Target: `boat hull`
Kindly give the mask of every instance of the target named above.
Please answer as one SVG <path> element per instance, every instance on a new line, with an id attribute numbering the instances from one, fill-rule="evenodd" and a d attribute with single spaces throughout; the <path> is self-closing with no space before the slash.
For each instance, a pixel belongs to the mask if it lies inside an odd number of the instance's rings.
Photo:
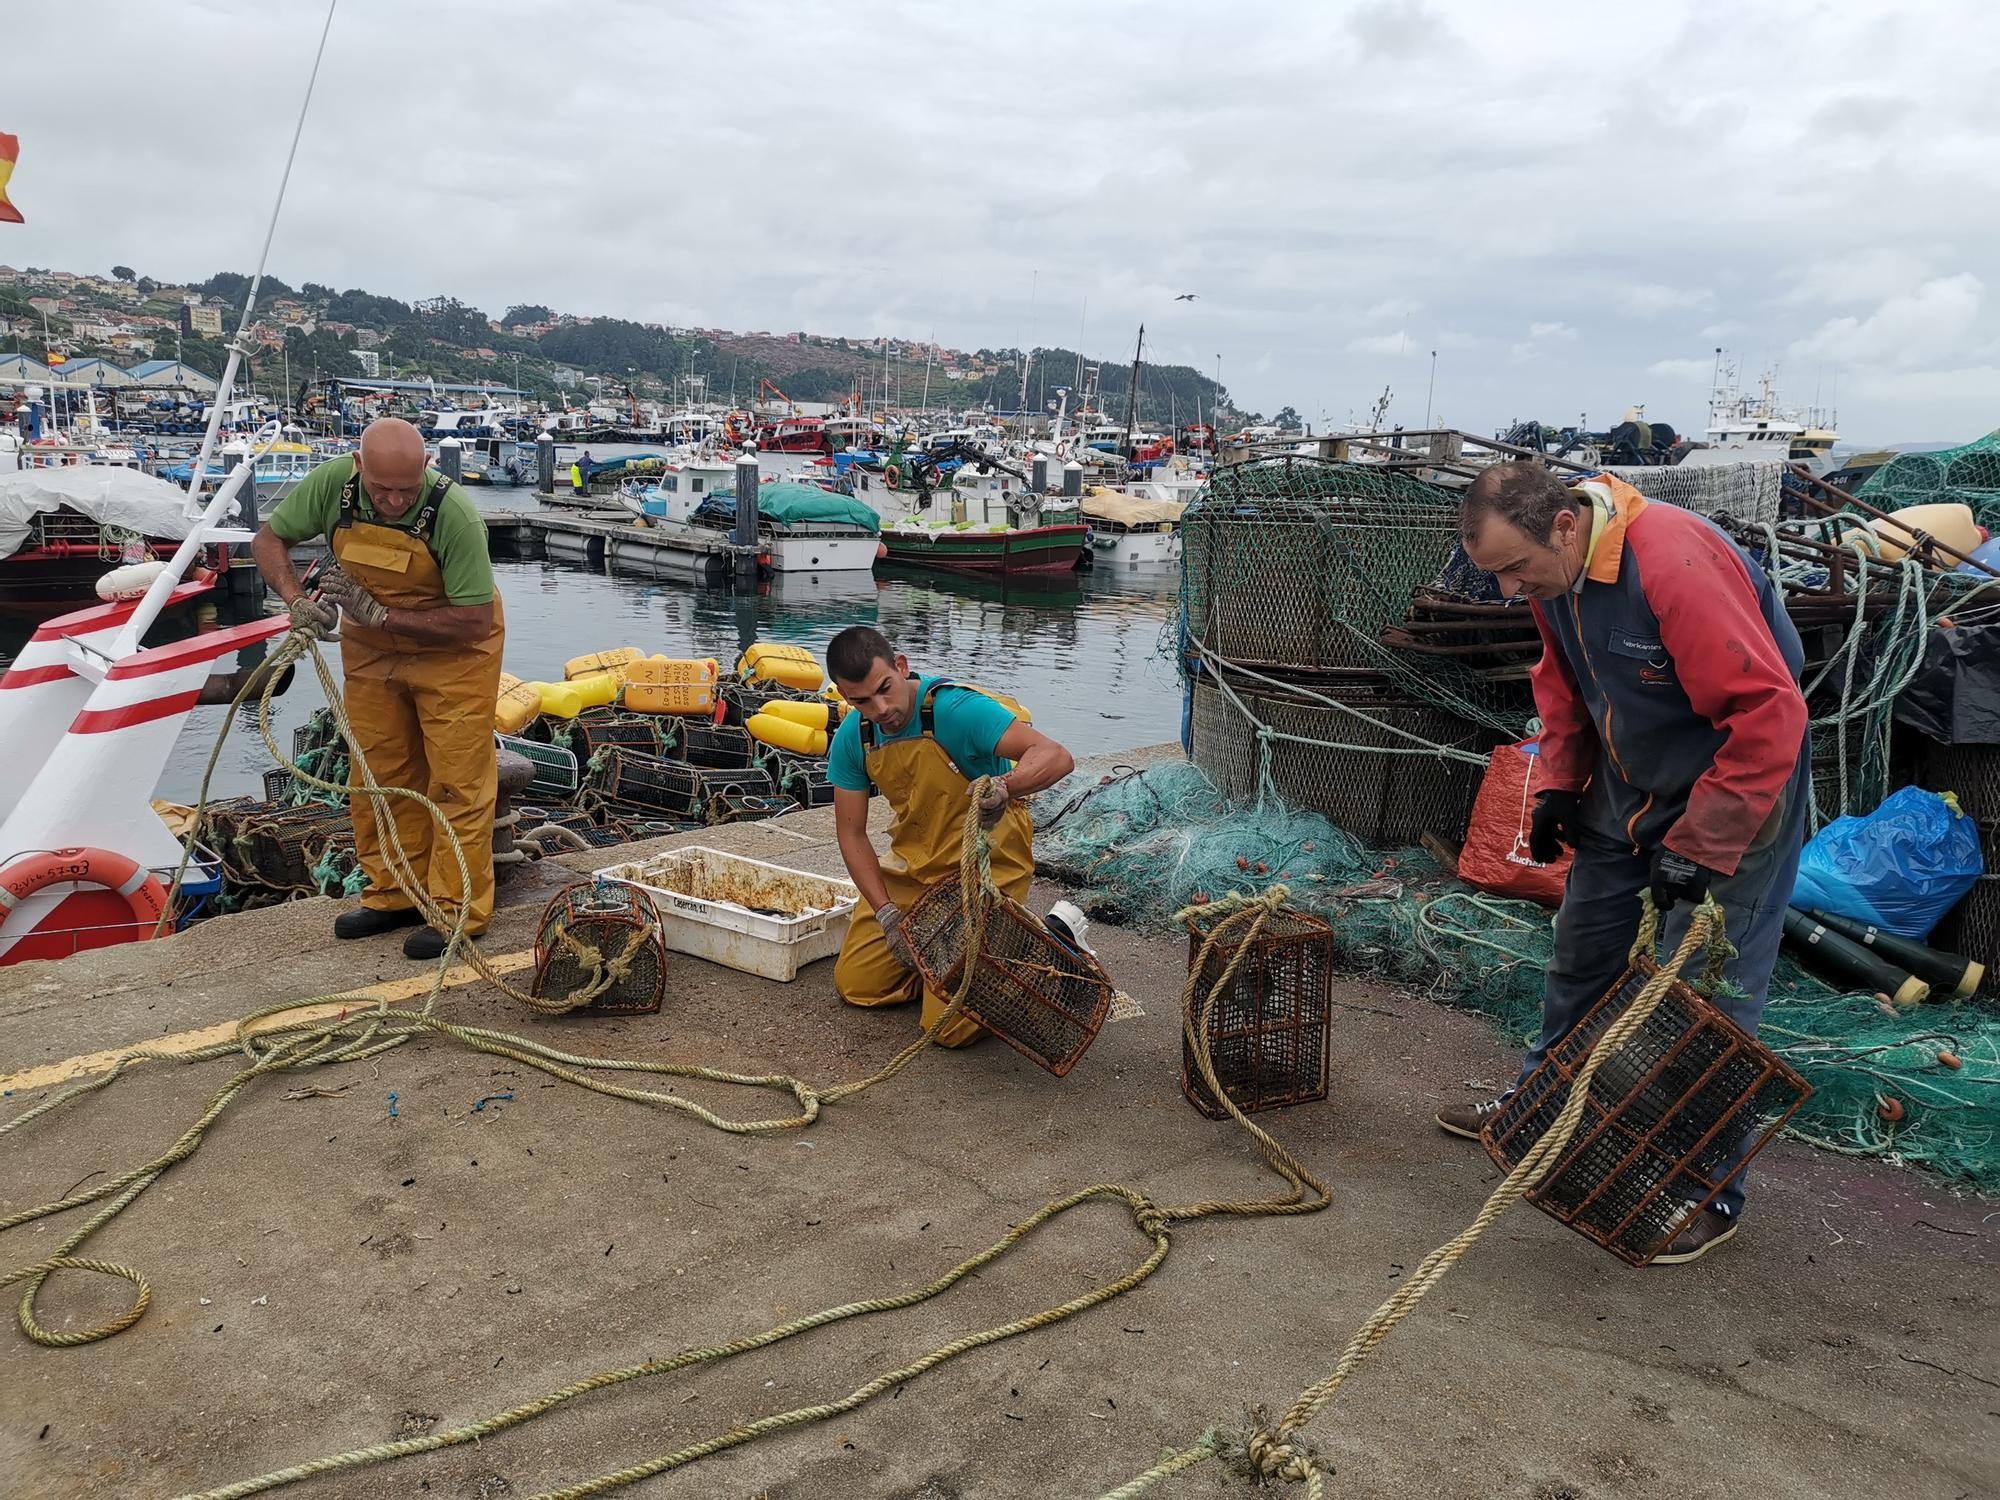
<path id="1" fill-rule="evenodd" d="M 946 529 L 924 532 L 885 529 L 881 536 L 887 559 L 901 564 L 970 573 L 1003 573 L 1066 572 L 1074 569 L 1085 548 L 1089 529 L 1082 525 L 1058 525 L 996 532 L 977 532 Z"/>

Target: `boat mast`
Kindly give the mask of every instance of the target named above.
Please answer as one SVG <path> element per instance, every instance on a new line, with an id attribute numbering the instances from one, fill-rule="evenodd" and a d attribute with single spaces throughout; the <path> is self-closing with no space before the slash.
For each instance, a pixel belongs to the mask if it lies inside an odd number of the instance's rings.
<path id="1" fill-rule="evenodd" d="M 1139 328 L 1128 395 L 1128 405 L 1126 425 L 1126 456 L 1129 462 L 1136 459 L 1136 409 L 1140 368 L 1143 354 L 1144 327 L 1142 322 Z"/>

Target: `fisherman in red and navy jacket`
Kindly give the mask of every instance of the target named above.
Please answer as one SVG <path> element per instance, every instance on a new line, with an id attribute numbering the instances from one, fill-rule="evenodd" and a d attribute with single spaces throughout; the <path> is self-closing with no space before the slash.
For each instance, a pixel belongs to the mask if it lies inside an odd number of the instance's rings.
<path id="1" fill-rule="evenodd" d="M 1616 477 L 1596 476 L 1567 488 L 1537 463 L 1526 461 L 1489 468 L 1467 489 L 1462 506 L 1462 542 L 1471 562 L 1495 575 L 1504 596 L 1527 595 L 1544 647 L 1532 679 L 1547 789 L 1540 792 L 1531 822 L 1531 854 L 1545 864 L 1574 848 L 1546 981 L 1541 1038 L 1523 1063 L 1523 1080 L 1619 977 L 1636 934 L 1642 892 L 1649 890 L 1663 915 L 1662 949 L 1672 952 L 1705 894 L 1718 899 L 1735 952 L 1717 1004 L 1754 1035 L 1764 1005 L 1804 835 L 1809 755 L 1800 640 L 1766 574 L 1711 522 L 1689 511 L 1647 499 Z M 1744 1197 L 1742 1174 L 1705 1211 L 1691 1215 L 1655 1264 L 1690 1262 L 1734 1233 Z M 1503 1101 L 1439 1111 L 1441 1128 L 1474 1138 Z"/>

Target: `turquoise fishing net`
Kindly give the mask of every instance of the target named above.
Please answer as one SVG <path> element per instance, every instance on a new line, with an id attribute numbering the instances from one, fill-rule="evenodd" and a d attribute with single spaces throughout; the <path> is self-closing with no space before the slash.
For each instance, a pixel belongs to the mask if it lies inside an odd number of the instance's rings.
<path id="1" fill-rule="evenodd" d="M 1180 908 L 1202 898 L 1284 882 L 1295 905 L 1325 918 L 1333 927 L 1337 960 L 1345 971 L 1406 985 L 1438 1001 L 1486 1014 L 1514 1041 L 1526 1042 L 1538 1029 L 1543 976 L 1553 953 L 1552 912 L 1534 903 L 1497 899 L 1463 886 L 1424 852 L 1370 850 L 1324 818 L 1272 799 L 1232 802 L 1194 765 L 1177 761 L 1139 771 L 1124 769 L 1094 785 L 1071 779 L 1036 804 L 1038 867 L 1071 888 L 1080 907 L 1098 919 L 1139 928 L 1160 928 Z M 1790 1123 L 1789 1133 L 1827 1149 L 1914 1164 L 1950 1180 L 1988 1189 L 2000 1187 L 2000 1014 L 1973 1003 L 1929 1003 L 1900 1013 L 1870 995 L 1838 992 L 1785 957 L 1774 975 L 1760 1038 L 1811 1082 L 1815 1092 Z"/>

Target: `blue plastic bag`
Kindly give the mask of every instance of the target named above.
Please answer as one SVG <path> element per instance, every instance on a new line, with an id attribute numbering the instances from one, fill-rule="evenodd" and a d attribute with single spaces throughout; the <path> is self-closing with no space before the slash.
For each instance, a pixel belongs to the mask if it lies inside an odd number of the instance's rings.
<path id="1" fill-rule="evenodd" d="M 1841 817 L 1828 824 L 1803 847 L 1791 905 L 1800 909 L 1814 909 L 1872 924 L 1890 933 L 1922 940 L 1983 873 L 1983 857 L 1976 822 L 1959 811 L 1955 799 L 1918 788 L 1904 788 L 1890 795 L 1867 817 Z"/>

